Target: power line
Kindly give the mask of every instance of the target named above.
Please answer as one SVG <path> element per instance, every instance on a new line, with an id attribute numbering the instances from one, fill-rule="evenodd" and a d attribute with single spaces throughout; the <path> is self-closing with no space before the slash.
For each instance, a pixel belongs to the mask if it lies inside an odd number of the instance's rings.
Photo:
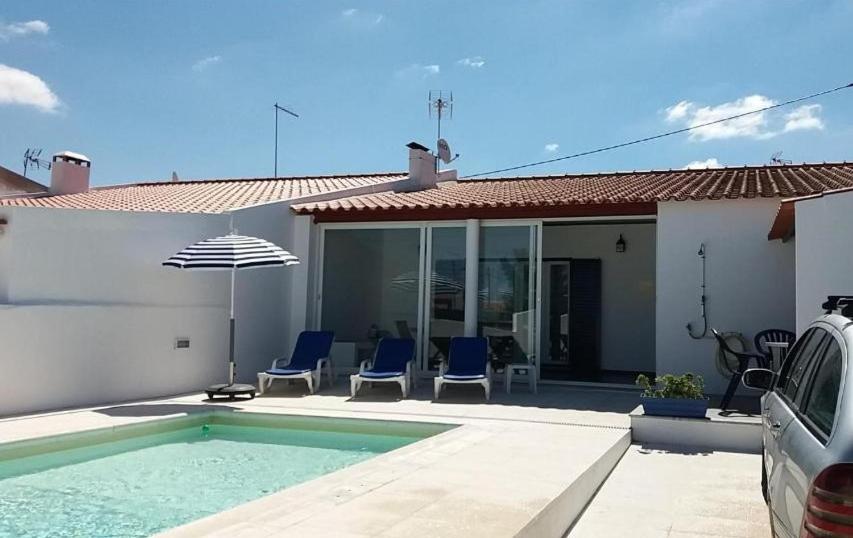
<path id="1" fill-rule="evenodd" d="M 565 156 L 484 172 L 463 176 L 459 179 L 465 179 L 517 170 L 580 157 L 638 144 L 694 130 L 777 108 L 786 106 L 825 95 L 845 89 L 853 88 L 853 82 L 845 85 L 787 101 L 777 104 L 754 110 L 712 121 L 631 141 L 585 151 Z"/>

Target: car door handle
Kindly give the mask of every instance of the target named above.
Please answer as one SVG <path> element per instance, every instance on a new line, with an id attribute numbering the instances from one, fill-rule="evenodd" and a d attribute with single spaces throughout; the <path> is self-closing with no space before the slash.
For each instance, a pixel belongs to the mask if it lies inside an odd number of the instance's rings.
<path id="1" fill-rule="evenodd" d="M 781 423 L 777 421 L 775 422 L 771 422 L 769 425 L 769 427 L 773 430 L 779 430 L 781 427 Z"/>

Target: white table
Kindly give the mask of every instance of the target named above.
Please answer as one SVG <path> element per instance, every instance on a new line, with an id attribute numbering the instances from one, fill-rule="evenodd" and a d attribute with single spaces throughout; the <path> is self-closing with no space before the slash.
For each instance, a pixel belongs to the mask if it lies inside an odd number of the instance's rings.
<path id="1" fill-rule="evenodd" d="M 507 394 L 511 394 L 511 387 L 514 370 L 523 370 L 528 377 L 529 388 L 532 393 L 537 393 L 536 369 L 535 364 L 527 363 L 513 363 L 511 364 L 506 364 L 504 369 L 505 375 L 505 385 Z"/>

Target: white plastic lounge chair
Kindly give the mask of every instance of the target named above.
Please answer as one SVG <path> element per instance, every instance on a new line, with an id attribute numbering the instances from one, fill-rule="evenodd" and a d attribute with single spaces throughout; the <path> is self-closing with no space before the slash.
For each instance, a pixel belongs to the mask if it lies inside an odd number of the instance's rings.
<path id="1" fill-rule="evenodd" d="M 438 399 L 443 385 L 448 383 L 457 384 L 478 384 L 483 386 L 486 399 L 490 400 L 491 374 L 491 369 L 488 363 L 488 345 L 485 337 L 452 337 L 450 344 L 447 367 L 442 361 L 439 374 L 434 380 L 434 391 L 435 399 Z"/>
<path id="2" fill-rule="evenodd" d="M 350 376 L 351 386 L 351 396 L 355 397 L 363 383 L 389 382 L 398 383 L 401 388 L 403 398 L 407 397 L 410 389 L 414 384 L 414 374 L 412 368 L 412 363 L 415 353 L 415 340 L 408 338 L 384 338 L 379 341 L 372 364 L 368 368 L 368 361 L 362 361 L 359 373 Z"/>
<path id="3" fill-rule="evenodd" d="M 271 368 L 258 374 L 259 393 L 263 395 L 265 388 L 269 388 L 275 379 L 304 379 L 312 395 L 320 386 L 324 367 L 330 387 L 333 383 L 332 366 L 329 356 L 334 338 L 334 333 L 330 331 L 302 331 L 299 336 L 293 353 L 289 361 L 285 359 L 277 359 L 272 362 Z"/>

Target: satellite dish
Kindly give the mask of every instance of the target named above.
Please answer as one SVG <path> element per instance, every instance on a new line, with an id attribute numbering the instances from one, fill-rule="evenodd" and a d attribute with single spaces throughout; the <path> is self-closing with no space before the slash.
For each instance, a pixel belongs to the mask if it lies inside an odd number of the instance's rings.
<path id="1" fill-rule="evenodd" d="M 439 159 L 440 158 L 444 163 L 450 163 L 452 159 L 451 154 L 450 148 L 448 142 L 442 138 L 437 141 Z"/>

